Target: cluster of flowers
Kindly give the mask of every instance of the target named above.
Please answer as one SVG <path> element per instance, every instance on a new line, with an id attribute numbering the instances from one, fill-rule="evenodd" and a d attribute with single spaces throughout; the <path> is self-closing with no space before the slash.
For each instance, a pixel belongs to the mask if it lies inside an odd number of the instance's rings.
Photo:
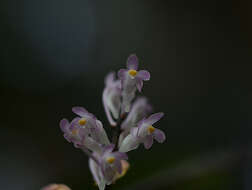
<path id="1" fill-rule="evenodd" d="M 110 141 L 103 127 L 102 122 L 97 119 L 93 114 L 88 112 L 84 107 L 73 107 L 72 110 L 77 116 L 70 122 L 66 119 L 62 119 L 60 122 L 60 127 L 64 134 L 66 140 L 74 144 L 75 147 L 84 151 L 89 157 L 89 166 L 94 179 L 100 190 L 104 190 L 106 185 L 109 185 L 113 183 L 119 178 L 125 175 L 126 172 L 129 167 L 128 158 L 126 153 L 137 148 L 142 142 L 147 150 L 153 145 L 153 138 L 160 143 L 164 142 L 165 138 L 164 132 L 154 127 L 153 124 L 160 120 L 164 114 L 162 113 L 157 113 L 150 115 L 153 110 L 145 97 L 135 97 L 136 91 L 141 92 L 143 85 L 143 81 L 148 81 L 150 78 L 150 73 L 145 70 L 138 71 L 138 59 L 136 55 L 130 55 L 127 60 L 127 69 L 120 69 L 117 74 L 118 78 L 117 80 L 114 71 L 105 78 L 105 87 L 102 98 L 105 111 L 109 122 L 115 132 L 112 141 Z"/>

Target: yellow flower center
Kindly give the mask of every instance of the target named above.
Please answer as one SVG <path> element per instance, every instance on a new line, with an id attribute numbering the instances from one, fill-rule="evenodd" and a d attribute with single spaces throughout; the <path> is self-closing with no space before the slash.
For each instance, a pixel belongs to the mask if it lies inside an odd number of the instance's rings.
<path id="1" fill-rule="evenodd" d="M 114 163 L 115 159 L 114 157 L 108 157 L 106 161 L 111 164 Z"/>
<path id="2" fill-rule="evenodd" d="M 152 134 L 155 130 L 155 128 L 151 125 L 147 127 L 149 128 L 147 129 L 150 134 Z"/>
<path id="3" fill-rule="evenodd" d="M 79 125 L 84 126 L 86 123 L 87 122 L 85 118 L 82 118 L 78 121 Z"/>
<path id="4" fill-rule="evenodd" d="M 128 72 L 130 76 L 135 77 L 136 76 L 138 72 L 136 70 L 132 69 L 131 68 Z"/>

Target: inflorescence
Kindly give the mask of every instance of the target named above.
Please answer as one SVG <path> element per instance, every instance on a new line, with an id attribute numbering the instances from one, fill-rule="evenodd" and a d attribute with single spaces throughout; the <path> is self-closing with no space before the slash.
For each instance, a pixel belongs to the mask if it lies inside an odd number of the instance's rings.
<path id="1" fill-rule="evenodd" d="M 164 142 L 166 138 L 164 132 L 152 126 L 164 116 L 163 112 L 151 114 L 152 108 L 145 97 L 136 97 L 136 91 L 142 92 L 143 82 L 150 80 L 150 73 L 145 70 L 138 70 L 138 59 L 136 55 L 130 55 L 127 60 L 127 69 L 120 69 L 117 74 L 118 78 L 117 80 L 114 72 L 109 73 L 105 79 L 105 86 L 102 97 L 103 103 L 107 118 L 114 131 L 113 138 L 109 139 L 101 121 L 98 120 L 93 114 L 88 112 L 84 107 L 73 107 L 72 110 L 77 116 L 70 122 L 66 119 L 62 119 L 60 122 L 60 127 L 67 141 L 73 143 L 75 147 L 80 149 L 89 156 L 89 166 L 94 179 L 100 190 L 104 190 L 106 185 L 109 185 L 113 183 L 118 179 L 125 175 L 129 167 L 127 152 L 138 148 L 140 144 L 143 144 L 146 149 L 150 149 L 153 143 L 153 139 L 160 143 Z M 64 190 L 69 187 L 63 187 L 60 187 Z M 57 185 L 54 185 L 55 189 L 57 189 Z"/>

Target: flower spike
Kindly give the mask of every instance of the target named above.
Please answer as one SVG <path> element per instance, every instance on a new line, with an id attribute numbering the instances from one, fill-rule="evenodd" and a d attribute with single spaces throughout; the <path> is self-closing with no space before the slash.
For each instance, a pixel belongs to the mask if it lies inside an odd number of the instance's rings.
<path id="1" fill-rule="evenodd" d="M 166 138 L 164 132 L 158 129 L 154 126 L 156 122 L 160 120 L 164 114 L 160 112 L 150 115 L 152 111 L 152 107 L 151 106 L 145 97 L 135 97 L 137 89 L 140 93 L 143 86 L 143 81 L 148 81 L 150 78 L 150 73 L 145 70 L 138 70 L 139 61 L 136 55 L 134 53 L 127 58 L 126 69 L 120 69 L 117 73 L 118 79 L 114 71 L 110 73 L 105 77 L 105 85 L 102 96 L 102 100 L 106 116 L 110 125 L 113 126 L 113 132 L 112 141 L 110 141 L 101 121 L 96 118 L 96 116 L 86 110 L 85 108 L 78 106 L 72 108 L 73 113 L 77 115 L 72 120 L 62 119 L 59 124 L 65 138 L 68 142 L 73 143 L 74 147 L 82 150 L 89 158 L 89 168 L 92 174 L 94 180 L 100 190 L 105 190 L 106 185 L 111 185 L 117 180 L 125 175 L 130 165 L 128 161 L 128 157 L 126 153 L 130 151 L 138 148 L 140 144 L 143 144 L 146 149 L 150 149 L 154 139 L 160 143 L 164 142 Z M 64 184 L 52 184 L 40 189 L 43 190 L 72 190 Z"/>
<path id="2" fill-rule="evenodd" d="M 154 139 L 160 143 L 164 142 L 166 138 L 164 132 L 152 126 L 152 125 L 158 121 L 162 118 L 164 114 L 160 112 L 160 113 L 153 114 L 146 119 L 144 119 L 139 122 L 137 127 L 132 128 L 128 136 L 125 137 L 122 142 L 119 149 L 122 152 L 127 152 L 135 149 L 140 145 L 138 144 L 143 143 L 146 149 L 150 149 L 153 143 L 153 139 Z"/>

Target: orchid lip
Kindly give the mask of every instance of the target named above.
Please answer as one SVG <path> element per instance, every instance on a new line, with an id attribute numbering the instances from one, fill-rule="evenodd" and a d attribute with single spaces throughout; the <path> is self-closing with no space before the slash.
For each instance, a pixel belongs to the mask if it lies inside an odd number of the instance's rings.
<path id="1" fill-rule="evenodd" d="M 82 118 L 78 121 L 79 125 L 84 126 L 86 124 L 87 120 L 84 118 Z"/>

